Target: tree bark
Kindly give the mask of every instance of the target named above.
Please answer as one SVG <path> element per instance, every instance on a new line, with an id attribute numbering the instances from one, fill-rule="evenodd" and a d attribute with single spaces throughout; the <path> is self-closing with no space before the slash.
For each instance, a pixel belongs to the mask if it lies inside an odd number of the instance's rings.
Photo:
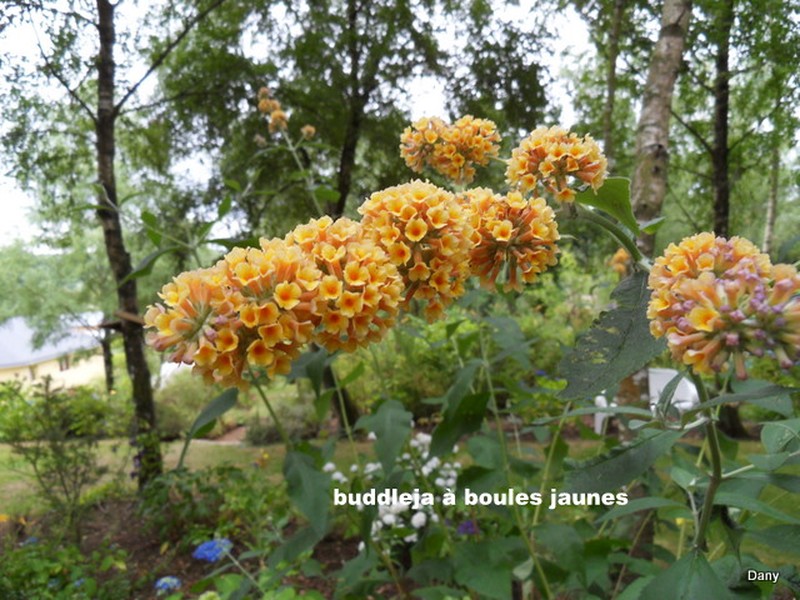
<path id="1" fill-rule="evenodd" d="M 713 219 L 715 234 L 728 238 L 729 231 L 730 209 L 729 143 L 728 145 L 729 121 L 730 73 L 729 67 L 730 37 L 733 20 L 733 0 L 725 0 L 720 6 L 720 14 L 717 21 L 718 29 L 717 50 L 715 60 L 716 70 L 714 88 L 714 140 L 712 156 L 713 172 L 714 202 Z"/>
<path id="2" fill-rule="evenodd" d="M 606 76 L 606 95 L 603 113 L 603 149 L 608 162 L 609 171 L 613 170 L 614 163 L 613 126 L 614 122 L 613 115 L 617 82 L 616 64 L 619 53 L 619 40 L 622 22 L 624 16 L 625 0 L 615 0 L 608 49 L 608 62 Z"/>
<path id="3" fill-rule="evenodd" d="M 770 171 L 770 188 L 766 208 L 766 218 L 762 248 L 763 252 L 769 254 L 772 249 L 774 234 L 774 230 L 777 212 L 777 206 L 779 190 L 779 178 L 781 165 L 779 140 L 780 136 L 776 128 L 773 137 L 775 138 L 772 145 Z"/>
<path id="4" fill-rule="evenodd" d="M 691 12 L 691 0 L 664 0 L 661 28 L 652 59 L 645 88 L 642 108 L 636 134 L 636 163 L 632 183 L 632 202 L 635 215 L 640 221 L 649 221 L 660 213 L 667 187 L 668 147 L 670 111 L 674 86 L 680 66 Z M 648 235 L 641 238 L 640 245 L 645 254 L 652 254 L 654 238 Z"/>
<path id="5" fill-rule="evenodd" d="M 100 341 L 103 355 L 105 380 L 106 391 L 110 393 L 114 388 L 113 357 L 111 347 L 111 332 L 106 328 Z"/>
<path id="6" fill-rule="evenodd" d="M 114 105 L 115 77 L 114 47 L 115 41 L 114 6 L 109 0 L 97 0 L 99 37 L 100 45 L 97 61 L 98 75 L 98 102 L 96 120 L 97 173 L 100 186 L 97 215 L 102 227 L 107 254 L 117 287 L 119 311 L 135 315 L 139 314 L 136 279 L 127 279 L 132 271 L 130 256 L 125 247 L 119 215 L 114 163 L 116 146 L 115 127 L 117 112 Z M 149 367 L 145 358 L 143 328 L 139 322 L 122 318 L 121 329 L 128 373 L 132 384 L 135 420 L 134 429 L 140 449 L 139 456 L 138 481 L 140 488 L 163 470 L 158 438 L 155 434 L 155 414 Z"/>

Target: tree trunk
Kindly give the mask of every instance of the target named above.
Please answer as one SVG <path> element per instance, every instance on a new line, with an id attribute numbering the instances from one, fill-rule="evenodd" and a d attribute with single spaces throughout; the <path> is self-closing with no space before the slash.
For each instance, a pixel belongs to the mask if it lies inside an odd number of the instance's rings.
<path id="1" fill-rule="evenodd" d="M 613 128 L 614 121 L 613 114 L 617 81 L 616 76 L 616 64 L 619 53 L 619 40 L 625 5 L 625 0 L 615 0 L 608 50 L 608 63 L 606 75 L 606 95 L 603 113 L 603 149 L 608 162 L 609 171 L 613 170 L 614 164 Z"/>
<path id="2" fill-rule="evenodd" d="M 107 328 L 103 332 L 103 336 L 101 339 L 101 345 L 103 356 L 106 391 L 109 393 L 113 391 L 114 387 L 113 357 L 111 347 L 111 333 Z"/>
<path id="3" fill-rule="evenodd" d="M 716 72 L 714 88 L 714 140 L 712 157 L 713 171 L 714 203 L 713 218 L 715 234 L 728 238 L 729 230 L 730 204 L 729 147 L 728 143 L 729 121 L 730 72 L 729 67 L 730 37 L 733 20 L 733 0 L 726 0 L 720 6 L 720 14 L 717 21 L 718 25 L 717 51 L 715 60 Z"/>
<path id="4" fill-rule="evenodd" d="M 100 186 L 97 215 L 102 227 L 107 254 L 117 287 L 117 294 L 120 313 L 139 315 L 136 280 L 127 278 L 132 271 L 130 256 L 125 248 L 118 210 L 118 203 L 115 179 L 115 123 L 117 115 L 114 105 L 115 77 L 115 66 L 113 53 L 115 41 L 114 16 L 114 5 L 108 0 L 97 0 L 100 47 L 97 59 L 98 77 L 98 103 L 96 119 L 96 142 L 98 178 Z M 149 367 L 145 359 L 143 329 L 141 323 L 125 318 L 121 318 L 121 329 L 128 373 L 132 383 L 132 390 L 135 409 L 135 433 L 140 449 L 139 456 L 138 481 L 140 488 L 163 470 L 158 438 L 155 434 L 155 414 Z"/>
<path id="5" fill-rule="evenodd" d="M 780 154 L 779 136 L 777 128 L 773 135 L 774 138 L 772 146 L 770 172 L 770 188 L 766 208 L 766 218 L 762 248 L 763 252 L 769 254 L 772 248 L 777 210 L 777 205 L 779 190 L 779 177 L 781 165 Z"/>
<path id="6" fill-rule="evenodd" d="M 661 28 L 652 59 L 644 92 L 643 104 L 636 135 L 636 163 L 632 183 L 632 202 L 635 215 L 641 221 L 647 221 L 659 215 L 666 193 L 667 179 L 669 126 L 671 102 L 675 83 L 680 66 L 691 12 L 691 0 L 664 0 Z M 652 254 L 654 239 L 650 235 L 641 237 L 640 244 L 645 254 Z"/>

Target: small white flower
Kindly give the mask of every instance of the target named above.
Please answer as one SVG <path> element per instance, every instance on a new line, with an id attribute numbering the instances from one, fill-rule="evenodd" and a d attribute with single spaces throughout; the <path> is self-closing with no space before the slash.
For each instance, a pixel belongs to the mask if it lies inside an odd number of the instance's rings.
<path id="1" fill-rule="evenodd" d="M 415 437 L 415 438 L 421 445 L 425 445 L 426 446 L 430 444 L 432 439 L 430 434 L 424 433 L 418 433 Z"/>
<path id="2" fill-rule="evenodd" d="M 337 471 L 332 474 L 331 478 L 335 481 L 340 482 L 338 483 L 343 483 L 347 482 L 347 477 L 340 472 L 338 471 Z"/>
<path id="3" fill-rule="evenodd" d="M 403 538 L 405 542 L 409 543 L 413 543 L 417 542 L 418 538 L 417 534 L 415 533 L 407 536 Z"/>
<path id="4" fill-rule="evenodd" d="M 431 469 L 435 469 L 439 467 L 441 463 L 440 459 L 437 457 L 432 457 L 427 463 L 427 467 L 428 465 Z"/>
<path id="5" fill-rule="evenodd" d="M 350 466 L 350 472 L 353 473 L 357 472 L 358 470 L 358 465 L 354 464 Z"/>
<path id="6" fill-rule="evenodd" d="M 397 502 L 399 503 L 393 504 L 390 508 L 390 512 L 394 514 L 401 514 L 406 511 L 410 508 L 410 504 L 402 502 Z"/>
<path id="7" fill-rule="evenodd" d="M 358 545 L 358 550 L 359 552 L 363 552 L 364 551 L 366 546 L 365 545 L 364 541 L 360 541 Z"/>
<path id="8" fill-rule="evenodd" d="M 423 476 L 427 477 L 431 473 L 432 469 L 426 465 L 422 467 L 421 471 L 423 475 Z"/>
<path id="9" fill-rule="evenodd" d="M 456 469 L 461 469 L 462 467 L 461 463 L 457 461 L 453 463 L 453 467 Z"/>
<path id="10" fill-rule="evenodd" d="M 365 475 L 369 475 L 381 469 L 381 467 L 380 463 L 367 463 L 365 466 Z"/>
<path id="11" fill-rule="evenodd" d="M 379 520 L 375 520 L 377 521 L 373 521 L 371 528 L 371 533 L 373 536 L 380 532 L 383 527 L 383 523 Z"/>
<path id="12" fill-rule="evenodd" d="M 327 462 L 323 467 L 323 472 L 330 473 L 336 470 L 336 465 L 332 462 Z"/>
<path id="13" fill-rule="evenodd" d="M 452 478 L 447 479 L 444 487 L 453 488 L 456 484 L 457 479 L 450 477 Z"/>
<path id="14" fill-rule="evenodd" d="M 439 518 L 437 514 L 434 513 L 430 515 L 430 521 L 434 523 L 438 523 L 439 522 Z"/>
<path id="15" fill-rule="evenodd" d="M 446 487 L 446 484 L 444 479 L 440 477 L 438 477 L 434 480 L 434 484 L 439 487 L 443 487 L 442 488 Z"/>
<path id="16" fill-rule="evenodd" d="M 407 461 L 411 459 L 411 455 L 410 454 L 406 452 L 407 453 L 403 453 L 401 456 L 402 459 Z"/>
<path id="17" fill-rule="evenodd" d="M 453 452 L 454 454 L 458 452 L 459 448 L 458 445 L 454 445 L 453 448 Z"/>
<path id="18" fill-rule="evenodd" d="M 383 516 L 382 519 L 383 523 L 387 526 L 394 526 L 397 521 L 397 519 L 395 515 L 390 513 Z"/>
<path id="19" fill-rule="evenodd" d="M 411 524 L 415 529 L 419 529 L 425 526 L 427 519 L 427 515 L 421 511 L 414 514 L 411 519 Z"/>
<path id="20" fill-rule="evenodd" d="M 377 438 L 376 434 L 374 432 L 370 431 L 367 436 L 367 439 L 371 441 L 375 441 Z"/>

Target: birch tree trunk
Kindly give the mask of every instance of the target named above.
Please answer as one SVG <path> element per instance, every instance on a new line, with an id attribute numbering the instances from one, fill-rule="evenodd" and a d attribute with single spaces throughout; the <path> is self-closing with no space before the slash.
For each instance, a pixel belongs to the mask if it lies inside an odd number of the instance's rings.
<path id="1" fill-rule="evenodd" d="M 665 0 L 662 13 L 661 29 L 651 62 L 644 93 L 643 103 L 636 135 L 636 163 L 632 183 L 632 202 L 635 215 L 641 221 L 647 221 L 656 217 L 660 212 L 667 189 L 668 142 L 671 101 L 675 83 L 680 66 L 691 12 L 691 0 Z M 653 236 L 644 236 L 640 242 L 643 252 L 648 255 L 653 252 Z"/>
<path id="2" fill-rule="evenodd" d="M 609 171 L 613 170 L 615 159 L 613 139 L 613 115 L 617 83 L 617 77 L 616 64 L 619 53 L 619 41 L 625 6 L 625 0 L 615 0 L 608 51 L 608 62 L 606 76 L 606 95 L 603 113 L 603 149 L 608 162 Z"/>

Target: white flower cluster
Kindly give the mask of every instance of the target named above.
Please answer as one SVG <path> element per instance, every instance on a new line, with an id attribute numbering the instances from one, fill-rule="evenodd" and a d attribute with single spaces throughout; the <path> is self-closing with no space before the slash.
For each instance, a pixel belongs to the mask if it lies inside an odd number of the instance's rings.
<path id="1" fill-rule="evenodd" d="M 408 443 L 407 450 L 397 458 L 396 464 L 402 470 L 413 475 L 414 481 L 412 487 L 427 488 L 432 492 L 454 491 L 461 466 L 459 462 L 444 462 L 438 457 L 430 457 L 431 434 L 419 432 Z M 411 504 L 398 501 L 390 505 L 379 505 L 377 517 L 373 522 L 371 531 L 372 539 L 377 541 L 415 543 L 428 523 L 435 523 L 440 520 L 433 506 L 416 506 L 413 510 Z M 383 468 L 380 462 L 364 463 L 362 474 L 365 483 L 380 481 L 384 476 Z M 333 463 L 327 463 L 322 470 L 331 474 L 332 480 L 338 484 L 348 482 L 347 477 L 337 469 Z M 359 471 L 359 465 L 351 465 L 350 471 L 355 477 Z M 354 506 L 361 512 L 365 507 L 359 503 Z M 358 548 L 363 550 L 363 541 Z M 369 439 L 375 439 L 373 434 Z M 455 446 L 453 452 L 459 449 Z"/>

